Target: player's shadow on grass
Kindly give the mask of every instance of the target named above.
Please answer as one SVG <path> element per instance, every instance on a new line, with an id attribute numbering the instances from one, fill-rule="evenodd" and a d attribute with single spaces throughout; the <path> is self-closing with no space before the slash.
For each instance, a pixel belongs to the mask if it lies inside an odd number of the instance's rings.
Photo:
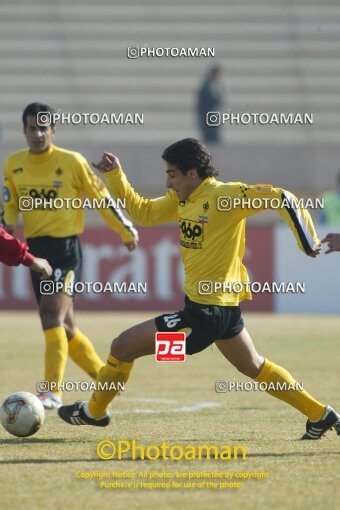
<path id="1" fill-rule="evenodd" d="M 247 454 L 247 459 L 249 458 L 266 457 L 290 457 L 288 456 L 305 457 L 317 456 L 319 457 L 323 455 L 331 456 L 332 455 L 340 455 L 340 451 L 336 451 L 328 452 L 319 451 L 319 452 L 298 452 L 276 453 L 261 453 Z"/>
<path id="2" fill-rule="evenodd" d="M 140 461 L 153 463 L 154 461 L 149 459 L 133 458 L 130 455 L 119 460 L 117 459 L 111 459 L 106 461 L 96 458 L 84 458 L 42 459 L 27 459 L 5 460 L 0 461 L 0 465 L 11 464 L 11 465 L 20 464 L 27 464 L 72 463 L 86 462 L 97 463 L 101 463 L 101 465 L 109 467 L 112 463 L 121 465 L 122 461 L 131 462 L 136 462 Z M 247 455 L 247 458 L 266 457 L 290 457 L 294 456 L 299 457 L 308 457 L 315 456 L 320 457 L 323 452 L 291 452 L 289 453 L 265 453 L 251 454 Z M 331 455 L 340 455 L 340 451 L 338 452 L 332 452 Z M 330 452 L 324 452 L 325 455 L 329 456 Z M 188 462 L 184 459 L 181 459 L 182 462 Z M 236 459 L 241 462 L 242 462 L 242 459 Z M 212 458 L 210 462 L 215 462 Z M 205 459 L 204 455 L 201 459 Z"/>
<path id="3" fill-rule="evenodd" d="M 76 458 L 68 459 L 62 458 L 64 459 L 26 459 L 18 460 L 20 459 L 12 460 L 0 460 L 0 466 L 3 465 L 29 464 L 46 464 L 55 463 L 57 464 L 61 463 L 61 464 L 65 463 L 96 462 L 100 462 L 100 459 L 93 458 L 93 459 Z"/>
<path id="4" fill-rule="evenodd" d="M 70 439 L 60 438 L 25 438 L 19 438 L 17 439 L 0 439 L 0 446 L 3 445 L 10 445 L 31 444 L 47 444 L 70 443 Z M 83 442 L 83 440 L 79 439 L 79 441 L 73 439 L 71 443 L 78 442 Z"/>

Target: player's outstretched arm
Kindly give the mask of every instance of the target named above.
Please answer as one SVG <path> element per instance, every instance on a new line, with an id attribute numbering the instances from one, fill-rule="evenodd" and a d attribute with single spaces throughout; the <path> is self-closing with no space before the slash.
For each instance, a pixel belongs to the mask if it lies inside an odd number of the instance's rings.
<path id="1" fill-rule="evenodd" d="M 301 201 L 289 191 L 278 188 L 274 188 L 273 191 L 281 201 L 279 209 L 277 211 L 281 217 L 288 225 L 292 231 L 295 237 L 300 250 L 310 257 L 315 258 L 320 254 L 322 247 L 320 240 L 317 235 L 312 218 L 308 210 L 300 205 Z"/>
<path id="2" fill-rule="evenodd" d="M 138 233 L 131 221 L 126 218 L 111 196 L 105 184 L 101 178 L 97 176 L 89 166 L 86 160 L 81 155 L 77 155 L 78 170 L 80 175 L 81 187 L 81 191 L 86 193 L 87 197 L 93 201 L 97 210 L 109 227 L 121 237 L 121 241 L 127 248 L 130 251 L 134 250 L 138 244 Z"/>
<path id="3" fill-rule="evenodd" d="M 178 200 L 175 193 L 171 190 L 164 196 L 156 199 L 147 199 L 140 196 L 132 187 L 128 181 L 123 171 L 118 158 L 111 153 L 105 152 L 102 157 L 101 161 L 97 164 L 93 163 L 94 168 L 103 173 L 108 184 L 108 186 L 113 195 L 125 201 L 126 205 L 126 210 L 133 220 L 143 226 L 148 226 L 177 221 L 178 219 Z"/>
<path id="4" fill-rule="evenodd" d="M 314 258 L 321 252 L 322 247 L 319 239 L 316 233 L 312 219 L 307 209 L 301 206 L 302 201 L 290 192 L 280 188 L 274 188 L 268 184 L 260 184 L 256 185 L 244 185 L 244 192 L 248 201 L 246 202 L 248 207 L 244 208 L 243 213 L 244 217 L 269 209 L 273 210 L 278 213 L 283 220 L 288 224 L 294 235 L 300 250 L 307 255 Z M 252 208 L 252 203 L 254 202 L 256 198 L 256 206 Z M 260 208 L 258 203 L 262 203 Z"/>
<path id="5" fill-rule="evenodd" d="M 333 253 L 332 252 L 340 251 L 340 234 L 338 233 L 328 233 L 326 237 L 320 242 L 324 243 L 328 243 L 327 252 L 326 250 L 325 254 Z"/>

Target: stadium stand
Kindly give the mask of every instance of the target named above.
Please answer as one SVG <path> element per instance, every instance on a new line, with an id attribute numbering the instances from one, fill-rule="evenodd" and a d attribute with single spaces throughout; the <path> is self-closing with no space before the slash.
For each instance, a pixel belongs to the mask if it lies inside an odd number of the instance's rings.
<path id="1" fill-rule="evenodd" d="M 271 0 L 263 0 L 260 6 L 250 0 L 232 1 L 214 0 L 208 4 L 202 0 L 192 0 L 184 5 L 179 1 L 162 3 L 133 0 L 128 3 L 100 0 L 94 4 L 91 0 L 57 0 L 51 3 L 44 0 L 2 0 L 0 28 L 2 82 L 1 121 L 4 126 L 4 139 L 7 144 L 17 143 L 20 138 L 20 111 L 28 101 L 38 99 L 53 103 L 64 112 L 144 112 L 144 125 L 97 128 L 78 126 L 77 130 L 65 127 L 60 135 L 59 144 L 67 141 L 71 146 L 81 135 L 83 143 L 111 140 L 113 128 L 116 142 L 142 144 L 152 141 L 162 143 L 190 135 L 198 135 L 194 110 L 195 93 L 204 74 L 215 61 L 223 65 L 229 93 L 228 108 L 235 112 L 314 112 L 314 125 L 307 127 L 234 126 L 231 130 L 225 129 L 226 139 L 232 143 L 261 143 L 264 132 L 273 143 L 336 143 L 340 126 L 339 55 L 340 29 L 340 6 L 333 1 L 289 0 L 275 6 Z M 190 58 L 190 66 L 187 58 L 126 58 L 127 46 L 156 47 L 215 47 L 216 58 Z"/>

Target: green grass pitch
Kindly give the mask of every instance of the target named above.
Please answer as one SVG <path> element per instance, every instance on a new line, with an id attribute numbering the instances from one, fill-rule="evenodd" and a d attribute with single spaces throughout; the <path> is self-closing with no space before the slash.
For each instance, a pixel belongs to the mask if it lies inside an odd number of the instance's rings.
<path id="1" fill-rule="evenodd" d="M 0 429 L 0 508 L 10 510 L 33 508 L 52 510 L 95 508 L 100 509 L 158 509 L 205 510 L 227 508 L 256 510 L 266 508 L 297 510 L 308 508 L 316 510 L 335 506 L 339 500 L 340 474 L 340 438 L 332 430 L 319 442 L 298 442 L 305 427 L 305 417 L 285 404 L 261 392 L 246 392 L 234 391 L 219 394 L 215 392 L 215 381 L 220 379 L 238 381 L 247 380 L 222 358 L 216 347 L 187 359 L 185 363 L 157 364 L 151 356 L 137 361 L 125 391 L 112 405 L 113 423 L 105 429 L 68 426 L 59 419 L 55 411 L 46 413 L 45 425 L 36 435 L 26 439 L 17 439 Z M 278 316 L 267 314 L 245 314 L 246 325 L 259 352 L 289 370 L 314 397 L 340 410 L 339 373 L 339 350 L 340 318 L 335 316 Z M 35 392 L 35 382 L 43 378 L 43 338 L 37 313 L 2 312 L 1 316 L 0 395 L 1 401 L 9 393 L 21 390 Z M 133 440 L 144 446 L 159 445 L 165 440 L 169 445 L 245 445 L 247 453 L 246 460 L 134 460 L 130 459 L 103 461 L 97 457 L 96 448 L 99 441 Z M 108 474 L 126 472 L 145 475 L 144 482 L 150 482 L 150 473 L 167 473 L 174 481 L 179 474 L 188 477 L 190 473 L 268 473 L 268 478 L 244 481 L 241 487 L 218 489 L 210 488 L 184 487 L 184 481 L 179 488 L 100 488 L 100 480 L 76 478 L 79 472 Z M 106 360 L 111 340 L 121 331 L 155 314 L 149 313 L 78 313 L 78 326 L 93 340 L 100 355 Z M 69 360 L 65 376 L 66 381 L 85 381 L 89 379 Z M 70 403 L 77 399 L 88 399 L 89 393 L 64 392 L 64 403 Z M 155 474 L 154 482 L 163 480 Z"/>

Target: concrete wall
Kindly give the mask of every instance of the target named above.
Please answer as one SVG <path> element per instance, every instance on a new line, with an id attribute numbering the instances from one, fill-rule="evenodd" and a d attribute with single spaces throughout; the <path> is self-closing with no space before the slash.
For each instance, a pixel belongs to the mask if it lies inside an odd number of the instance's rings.
<path id="1" fill-rule="evenodd" d="M 250 183 L 269 182 L 297 193 L 317 195 L 322 190 L 334 188 L 336 174 L 340 167 L 339 149 L 335 146 L 316 145 L 292 146 L 250 146 L 245 147 L 234 144 L 228 146 L 211 148 L 214 156 L 215 167 L 220 170 L 220 180 L 231 181 L 241 181 Z M 129 145 L 118 143 L 106 144 L 82 145 L 81 140 L 75 145 L 61 144 L 57 135 L 55 143 L 84 154 L 90 163 L 98 160 L 105 149 L 114 152 L 120 159 L 130 180 L 137 190 L 149 196 L 157 196 L 163 193 L 165 184 L 164 165 L 161 156 L 162 152 L 167 145 L 173 143 L 177 139 L 170 139 L 167 144 Z M 3 144 L 0 148 L 1 172 L 6 155 L 25 146 L 25 141 L 22 137 L 22 143 L 16 146 Z"/>

